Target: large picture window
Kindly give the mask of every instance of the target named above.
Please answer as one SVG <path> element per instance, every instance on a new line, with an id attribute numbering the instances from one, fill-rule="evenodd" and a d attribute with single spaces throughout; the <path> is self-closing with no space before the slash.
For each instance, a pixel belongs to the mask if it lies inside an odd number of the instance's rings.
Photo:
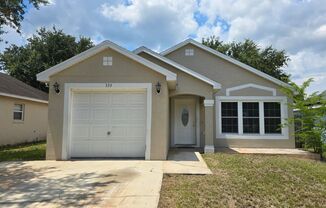
<path id="1" fill-rule="evenodd" d="M 222 132 L 225 133 L 238 133 L 238 103 L 236 102 L 223 102 L 221 106 L 222 116 Z"/>
<path id="2" fill-rule="evenodd" d="M 264 102 L 264 115 L 265 133 L 268 134 L 277 134 L 281 133 L 281 112 L 280 103 L 278 102 Z"/>
<path id="3" fill-rule="evenodd" d="M 243 133 L 260 133 L 259 120 L 259 103 L 257 102 L 244 102 L 242 103 L 243 121 Z"/>
<path id="4" fill-rule="evenodd" d="M 258 98 L 250 97 L 240 97 L 242 98 L 236 101 L 237 97 L 230 97 L 226 96 L 221 98 L 217 101 L 220 108 L 217 112 L 219 119 L 217 123 L 219 129 L 217 133 L 218 138 L 249 138 L 256 139 L 269 138 L 273 139 L 278 138 L 288 138 L 288 128 L 283 126 L 282 125 L 282 119 L 287 117 L 287 113 L 282 106 L 285 106 L 286 101 L 286 97 L 262 97 Z"/>

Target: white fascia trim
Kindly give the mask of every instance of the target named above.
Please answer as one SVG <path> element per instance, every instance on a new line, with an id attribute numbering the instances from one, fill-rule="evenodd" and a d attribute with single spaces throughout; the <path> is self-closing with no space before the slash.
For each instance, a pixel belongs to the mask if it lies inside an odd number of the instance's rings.
<path id="1" fill-rule="evenodd" d="M 151 148 L 151 134 L 152 112 L 152 83 L 64 83 L 64 111 L 62 143 L 62 160 L 66 160 L 71 158 L 71 140 L 70 136 L 71 134 L 70 130 L 71 124 L 72 102 L 73 91 L 89 91 L 87 90 L 96 91 L 105 91 L 126 90 L 135 90 L 142 89 L 146 90 L 147 96 L 147 101 L 146 106 L 147 104 L 146 131 L 146 141 L 145 160 L 150 160 L 151 154 L 150 156 Z"/>
<path id="2" fill-rule="evenodd" d="M 44 103 L 48 104 L 48 101 L 37 99 L 24 96 L 21 96 L 12 94 L 4 93 L 0 93 L 0 96 L 4 96 L 14 98 L 27 100 L 37 102 Z"/>
<path id="3" fill-rule="evenodd" d="M 230 94 L 230 92 L 239 90 L 247 88 L 254 88 L 263 90 L 272 92 L 273 96 L 276 96 L 276 89 L 274 88 L 267 87 L 251 83 L 249 83 L 247 84 L 241 85 L 229 88 L 226 89 L 226 96 L 229 96 Z"/>
<path id="4" fill-rule="evenodd" d="M 216 139 L 275 139 L 289 139 L 289 127 L 285 125 L 282 129 L 281 134 L 264 134 L 264 115 L 263 102 L 280 102 L 281 106 L 281 118 L 282 124 L 285 123 L 288 118 L 288 110 L 287 97 L 283 96 L 216 96 L 216 109 L 215 114 L 216 122 Z M 260 133 L 256 134 L 243 134 L 242 113 L 242 106 L 240 106 L 243 102 L 259 102 L 260 120 L 260 127 L 261 125 Z M 238 102 L 238 119 L 239 133 L 222 133 L 222 120 L 221 103 L 222 101 Z"/>
<path id="5" fill-rule="evenodd" d="M 221 84 L 210 79 L 188 68 L 169 59 L 147 48 L 143 46 L 138 48 L 133 51 L 136 54 L 140 54 L 138 53 L 144 52 L 166 63 L 188 74 L 196 78 L 209 84 L 213 86 L 213 89 L 221 89 Z"/>
<path id="6" fill-rule="evenodd" d="M 189 43 L 194 45 L 217 56 L 240 67 L 245 69 L 251 72 L 268 80 L 274 83 L 284 87 L 290 87 L 292 90 L 292 87 L 288 84 L 277 79 L 271 76 L 252 67 L 228 56 L 215 50 L 200 43 L 192 39 L 188 39 L 166 50 L 161 52 L 160 54 L 164 56 L 180 48 Z"/>
<path id="7" fill-rule="evenodd" d="M 169 81 L 176 81 L 176 74 L 166 69 L 147 60 L 137 55 L 118 45 L 110 41 L 106 40 L 99 44 L 73 57 L 44 71 L 38 74 L 37 75 L 37 80 L 43 82 L 48 82 L 50 76 L 59 72 L 94 55 L 108 48 L 110 48 L 126 56 L 131 59 L 144 65 L 152 69 L 157 72 L 162 74 L 166 76 L 166 80 Z"/>

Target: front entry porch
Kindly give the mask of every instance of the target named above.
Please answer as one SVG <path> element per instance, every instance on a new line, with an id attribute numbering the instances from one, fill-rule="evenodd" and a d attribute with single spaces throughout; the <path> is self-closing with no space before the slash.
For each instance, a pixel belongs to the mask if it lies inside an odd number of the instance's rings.
<path id="1" fill-rule="evenodd" d="M 170 147 L 174 148 L 195 147 L 197 148 L 202 147 L 201 140 L 202 142 L 202 131 L 203 127 L 200 122 L 202 117 L 200 107 L 201 109 L 201 98 L 197 96 L 178 96 L 171 98 L 170 107 Z"/>
<path id="2" fill-rule="evenodd" d="M 208 100 L 203 97 L 195 95 L 178 95 L 170 98 L 170 148 L 174 149 L 175 148 L 194 148 L 198 151 L 203 152 L 214 152 L 213 131 L 213 112 L 214 100 Z"/>

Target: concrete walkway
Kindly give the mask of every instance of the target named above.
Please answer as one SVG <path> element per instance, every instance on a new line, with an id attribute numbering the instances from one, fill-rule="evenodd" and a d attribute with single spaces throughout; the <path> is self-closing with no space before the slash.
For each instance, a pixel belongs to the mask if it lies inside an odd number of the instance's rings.
<path id="1" fill-rule="evenodd" d="M 172 150 L 170 151 L 168 156 L 168 160 L 163 162 L 163 172 L 167 174 L 188 174 L 203 175 L 212 174 L 211 170 L 208 168 L 206 163 L 202 157 L 199 152 L 194 152 L 190 149 L 191 150 Z"/>
<path id="2" fill-rule="evenodd" d="M 212 174 L 204 162 L 199 153 L 180 152 L 171 154 L 168 161 L 121 160 L 94 160 L 72 161 L 39 161 L 17 162 L 0 162 L 0 207 L 143 207 L 153 208 L 158 206 L 163 173 L 192 174 Z"/>

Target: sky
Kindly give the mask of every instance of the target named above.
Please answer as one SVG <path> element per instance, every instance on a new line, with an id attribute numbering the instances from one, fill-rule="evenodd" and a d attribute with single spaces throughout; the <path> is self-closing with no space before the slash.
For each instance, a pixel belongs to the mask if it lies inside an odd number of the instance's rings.
<path id="1" fill-rule="evenodd" d="M 51 0 L 49 5 L 43 6 L 38 10 L 29 7 L 22 23 L 22 34 L 20 35 L 10 28 L 6 28 L 9 32 L 2 37 L 9 43 L 0 42 L 0 51 L 12 44 L 21 45 L 26 43 L 26 39 L 41 27 L 51 28 L 55 26 L 67 33 L 77 37 L 82 36 L 90 37 L 96 44 L 107 39 L 131 50 L 143 45 L 159 52 L 190 37 L 200 42 L 203 37 L 218 36 L 223 42 L 242 41 L 247 38 L 253 40 L 263 47 L 271 45 L 275 48 L 286 51 L 291 60 L 284 70 L 291 75 L 291 79 L 298 84 L 311 77 L 315 80 L 309 89 L 309 92 L 326 90 L 326 0 L 320 0 L 181 0 L 55 0 Z"/>

